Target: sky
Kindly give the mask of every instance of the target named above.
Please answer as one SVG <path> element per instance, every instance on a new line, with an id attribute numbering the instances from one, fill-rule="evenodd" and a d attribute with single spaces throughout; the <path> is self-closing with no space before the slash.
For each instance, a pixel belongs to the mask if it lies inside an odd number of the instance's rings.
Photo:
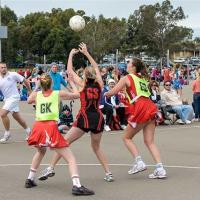
<path id="1" fill-rule="evenodd" d="M 33 12 L 42 11 L 51 11 L 52 8 L 62 8 L 63 10 L 68 8 L 72 8 L 75 10 L 84 10 L 88 16 L 94 15 L 98 17 L 101 13 L 106 17 L 113 17 L 117 16 L 119 18 L 125 17 L 126 18 L 142 5 L 154 4 L 158 2 L 162 3 L 162 0 L 0 0 L 3 6 L 7 5 L 10 9 L 14 10 L 18 17 L 20 16 L 24 16 L 29 13 Z M 175 8 L 181 6 L 188 17 L 180 24 L 192 28 L 194 31 L 194 37 L 200 37 L 200 21 L 199 23 L 200 15 L 200 0 L 171 0 L 172 4 Z"/>

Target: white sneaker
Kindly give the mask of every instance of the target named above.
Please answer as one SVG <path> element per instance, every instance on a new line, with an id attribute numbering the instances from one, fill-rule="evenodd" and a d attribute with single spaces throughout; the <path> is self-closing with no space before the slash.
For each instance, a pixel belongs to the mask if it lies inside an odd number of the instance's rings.
<path id="1" fill-rule="evenodd" d="M 4 136 L 0 139 L 0 143 L 6 143 L 9 139 L 11 136 L 11 134 L 4 134 Z"/>
<path id="2" fill-rule="evenodd" d="M 152 179 L 163 179 L 167 177 L 166 170 L 163 168 L 156 168 L 152 174 L 149 174 L 149 178 Z"/>
<path id="3" fill-rule="evenodd" d="M 180 118 L 179 120 L 178 118 L 177 123 L 181 124 L 185 124 L 184 123 Z"/>
<path id="4" fill-rule="evenodd" d="M 110 127 L 107 125 L 105 125 L 104 128 L 104 130 L 108 132 L 109 131 L 111 131 Z"/>
<path id="5" fill-rule="evenodd" d="M 55 174 L 55 172 L 53 168 L 49 166 L 49 167 L 46 168 L 46 169 L 42 171 L 42 173 L 38 178 L 38 180 L 44 181 L 45 180 L 49 178 L 47 177 L 53 177 Z"/>
<path id="6" fill-rule="evenodd" d="M 191 121 L 187 120 L 186 119 L 185 124 L 191 124 Z"/>
<path id="7" fill-rule="evenodd" d="M 139 172 L 141 172 L 147 169 L 146 164 L 142 161 L 138 161 L 140 162 L 135 163 L 132 168 L 128 171 L 128 174 L 132 175 L 130 174 L 135 174 Z"/>
<path id="8" fill-rule="evenodd" d="M 121 127 L 124 131 L 125 130 L 127 126 L 125 125 L 121 125 Z"/>
<path id="9" fill-rule="evenodd" d="M 191 121 L 194 122 L 199 122 L 199 118 L 195 118 Z"/>
<path id="10" fill-rule="evenodd" d="M 108 173 L 110 174 L 106 174 L 106 176 L 104 178 L 105 181 L 109 182 L 113 182 L 114 180 L 112 173 Z"/>

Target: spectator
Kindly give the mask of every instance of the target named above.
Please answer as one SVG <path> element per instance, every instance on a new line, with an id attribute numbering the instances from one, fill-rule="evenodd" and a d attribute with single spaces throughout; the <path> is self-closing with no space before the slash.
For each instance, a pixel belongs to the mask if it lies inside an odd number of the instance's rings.
<path id="1" fill-rule="evenodd" d="M 129 101 L 126 94 L 126 88 L 125 88 L 118 93 L 119 100 L 121 107 L 124 107 L 125 109 L 125 118 L 128 119 L 128 115 L 129 116 L 131 112 L 128 105 L 129 105 Z"/>
<path id="2" fill-rule="evenodd" d="M 193 119 L 194 114 L 193 109 L 191 105 L 183 105 L 181 98 L 180 100 L 180 95 L 177 94 L 175 90 L 171 89 L 171 83 L 168 81 L 164 83 L 164 89 L 161 93 L 161 98 L 165 103 L 167 106 L 171 106 L 171 109 L 175 112 L 177 113 L 180 118 L 180 119 L 176 121 L 181 124 L 190 124 L 192 119 Z"/>
<path id="3" fill-rule="evenodd" d="M 24 76 L 27 80 L 29 78 L 31 74 L 30 69 L 26 69 L 24 73 Z"/>
<path id="4" fill-rule="evenodd" d="M 61 90 L 61 85 L 63 85 L 66 89 L 67 87 L 67 83 L 60 74 L 59 72 L 58 74 L 58 65 L 56 63 L 52 63 L 51 65 L 50 76 L 52 80 L 53 84 L 52 83 L 52 88 L 54 91 L 57 90 Z M 60 113 L 63 108 L 63 104 L 61 100 L 60 103 Z"/>
<path id="5" fill-rule="evenodd" d="M 102 93 L 101 105 L 103 105 L 102 112 L 102 113 L 106 115 L 106 121 L 104 129 L 107 131 L 109 131 L 112 129 L 110 128 L 113 118 L 114 109 L 116 109 L 116 112 L 119 118 L 120 124 L 122 129 L 125 129 L 126 127 L 125 110 L 125 108 L 124 107 L 120 107 L 120 104 L 118 95 L 115 95 L 109 98 L 108 97 L 106 101 L 105 98 L 103 94 L 108 91 L 107 87 L 106 89 L 105 87 Z M 108 82 L 109 91 L 111 89 L 115 86 L 116 83 L 115 83 L 114 79 L 109 79 Z"/>
<path id="6" fill-rule="evenodd" d="M 24 76 L 24 71 L 21 69 L 20 69 L 16 72 L 22 76 Z"/>
<path id="7" fill-rule="evenodd" d="M 154 68 L 153 66 L 151 73 L 151 80 L 156 80 L 158 71 L 156 67 Z"/>
<path id="8" fill-rule="evenodd" d="M 100 71 L 102 79 L 104 83 L 104 85 L 106 85 L 107 75 L 107 70 L 104 66 L 103 69 L 102 67 Z"/>
<path id="9" fill-rule="evenodd" d="M 55 90 L 61 90 L 61 85 L 64 85 L 62 86 L 67 87 L 67 83 L 60 74 L 59 72 L 58 74 L 58 65 L 56 63 L 52 63 L 51 68 L 50 75 L 53 81 L 52 89 Z"/>
<path id="10" fill-rule="evenodd" d="M 33 68 L 33 69 L 29 78 L 30 84 L 32 90 L 35 88 L 37 80 L 37 76 L 38 76 L 37 72 L 37 68 Z"/>
<path id="11" fill-rule="evenodd" d="M 28 95 L 28 91 L 25 85 L 23 83 L 22 88 L 20 92 L 20 100 L 23 101 L 27 101 Z"/>
<path id="12" fill-rule="evenodd" d="M 153 81 L 155 80 L 151 81 L 149 87 L 150 85 L 150 90 L 149 88 L 150 94 L 151 92 L 150 98 L 157 106 L 160 112 L 162 113 L 162 117 L 160 117 L 161 119 L 160 118 L 159 123 L 163 123 L 163 119 L 166 120 L 172 120 L 169 118 L 169 114 L 167 113 L 166 104 L 162 101 L 161 100 L 160 92 L 159 88 L 159 84 L 155 81 Z"/>
<path id="13" fill-rule="evenodd" d="M 178 93 L 181 97 L 182 95 L 182 85 L 179 79 L 179 73 L 180 75 L 179 67 L 180 69 L 180 64 L 179 64 L 175 65 L 175 66 L 170 75 L 172 80 L 172 86 L 175 91 L 176 89 L 177 95 Z"/>
<path id="14" fill-rule="evenodd" d="M 41 76 L 44 72 L 41 66 L 40 68 L 39 66 L 38 70 L 37 74 L 39 75 L 37 76 Z"/>
<path id="15" fill-rule="evenodd" d="M 154 80 L 150 82 L 150 90 L 151 94 L 150 99 L 156 104 L 160 101 L 161 97 L 160 99 L 159 88 L 159 87 L 158 83 Z"/>
<path id="16" fill-rule="evenodd" d="M 200 71 L 199 69 L 196 80 L 195 79 L 192 83 L 193 100 L 194 105 L 195 117 L 194 121 L 199 121 L 200 119 Z"/>
<path id="17" fill-rule="evenodd" d="M 170 69 L 169 68 L 165 66 L 163 72 L 163 74 L 164 82 L 169 81 L 171 80 L 170 75 Z"/>

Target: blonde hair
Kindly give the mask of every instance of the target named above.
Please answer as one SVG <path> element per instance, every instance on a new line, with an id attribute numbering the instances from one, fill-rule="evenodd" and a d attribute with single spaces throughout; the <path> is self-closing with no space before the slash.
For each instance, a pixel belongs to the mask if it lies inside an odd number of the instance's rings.
<path id="1" fill-rule="evenodd" d="M 96 80 L 96 72 L 93 67 L 86 67 L 84 71 L 84 78 L 85 80 L 90 79 L 92 79 Z"/>
<path id="2" fill-rule="evenodd" d="M 43 90 L 46 91 L 50 89 L 52 84 L 52 80 L 50 76 L 51 75 L 49 75 L 45 73 L 41 75 L 40 79 L 40 83 Z"/>

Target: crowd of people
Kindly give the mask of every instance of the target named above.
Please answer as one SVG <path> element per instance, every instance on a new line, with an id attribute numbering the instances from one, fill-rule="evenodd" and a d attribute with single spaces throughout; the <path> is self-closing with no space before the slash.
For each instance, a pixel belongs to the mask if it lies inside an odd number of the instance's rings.
<path id="1" fill-rule="evenodd" d="M 167 120 L 183 124 L 189 124 L 200 119 L 200 69 L 196 70 L 196 80 L 192 81 L 193 104 L 189 105 L 187 100 L 182 99 L 182 86 L 186 84 L 184 74 L 181 67 L 177 65 L 172 69 L 164 67 L 162 74 L 162 78 L 157 76 L 157 72 L 153 68 L 150 73 L 143 62 L 137 58 L 131 59 L 127 64 L 127 71 L 122 73 L 114 67 L 104 68 L 99 69 L 97 64 L 88 51 L 85 44 L 81 43 L 78 49 L 72 49 L 69 55 L 67 64 L 66 77 L 58 72 L 58 67 L 56 63 L 52 63 L 50 73 L 45 73 L 41 68 L 32 70 L 32 73 L 28 70 L 24 73 L 20 72 L 9 72 L 5 63 L 0 63 L 0 89 L 4 98 L 4 105 L 0 110 L 0 114 L 5 130 L 4 136 L 0 140 L 1 143 L 6 143 L 10 137 L 10 122 L 8 117 L 8 113 L 12 113 L 13 118 L 25 129 L 28 144 L 36 147 L 37 151 L 33 158 L 29 174 L 25 182 L 25 187 L 29 188 L 37 186 L 35 179 L 36 173 L 46 152 L 46 148 L 49 147 L 55 151 L 55 153 L 49 165 L 42 173 L 38 179 L 43 181 L 55 175 L 55 166 L 62 156 L 69 165 L 69 169 L 72 179 L 72 194 L 77 195 L 94 195 L 93 191 L 81 185 L 75 157 L 68 146 L 81 137 L 88 131 L 91 136 L 91 145 L 92 149 L 102 166 L 105 173 L 104 180 L 108 182 L 114 181 L 113 175 L 109 167 L 106 155 L 102 150 L 100 145 L 103 131 L 120 130 L 124 131 L 123 141 L 129 151 L 134 159 L 133 165 L 127 173 L 134 174 L 144 171 L 147 167 L 134 142 L 134 138 L 137 133 L 142 130 L 144 138 L 144 142 L 151 154 L 155 162 L 155 169 L 148 177 L 152 179 L 167 177 L 167 173 L 162 163 L 160 154 L 156 144 L 154 142 L 154 136 L 156 124 L 163 124 Z M 32 131 L 28 126 L 19 113 L 19 101 L 22 96 L 18 85 L 22 85 L 22 89 L 27 90 L 27 102 L 34 105 L 36 116 Z M 88 60 L 91 65 L 83 69 L 78 70 L 77 72 L 73 70 L 73 62 L 74 54 L 82 53 Z M 62 100 L 72 100 L 74 99 L 80 99 L 80 109 L 75 121 L 73 123 L 73 116 L 72 109 L 63 105 Z M 159 80 L 163 79 L 163 83 L 164 88 L 161 92 Z M 64 137 L 61 133 L 67 131 Z"/>

